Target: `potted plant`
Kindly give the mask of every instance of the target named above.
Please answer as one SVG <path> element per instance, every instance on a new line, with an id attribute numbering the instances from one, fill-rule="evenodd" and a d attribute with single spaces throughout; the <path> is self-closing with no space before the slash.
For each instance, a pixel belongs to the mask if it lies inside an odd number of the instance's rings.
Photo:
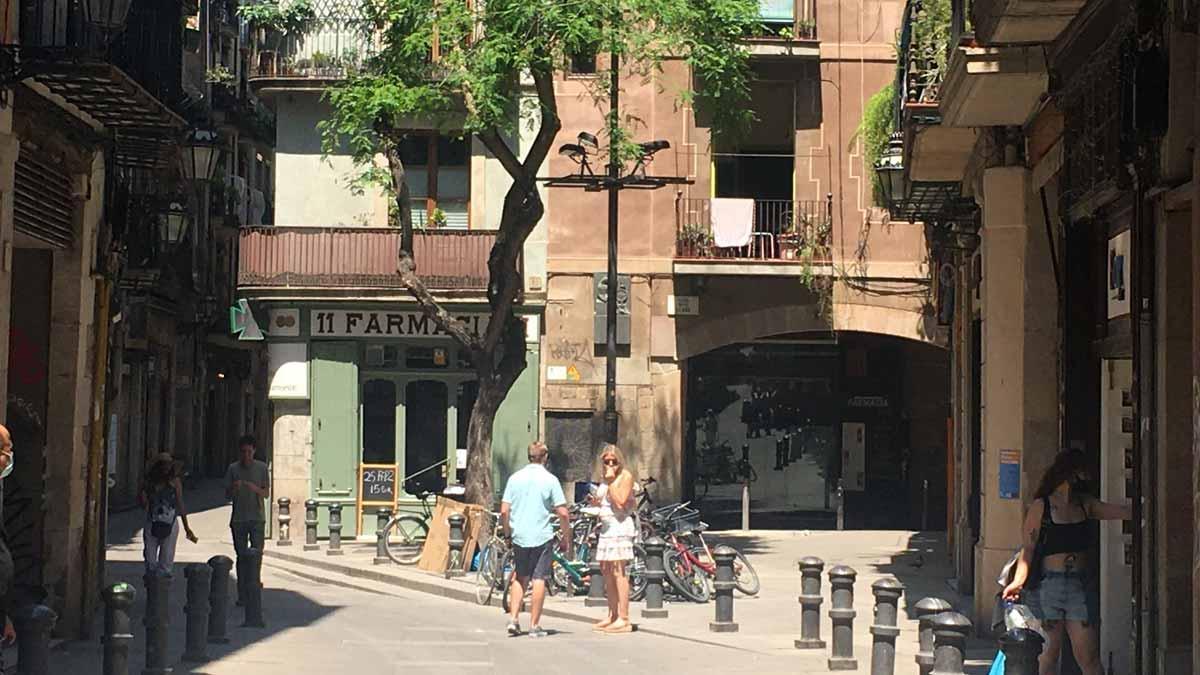
<path id="1" fill-rule="evenodd" d="M 712 236 L 707 227 L 696 223 L 689 223 L 679 230 L 677 237 L 677 250 L 679 255 L 683 257 L 708 257 L 713 241 Z"/>
<path id="2" fill-rule="evenodd" d="M 444 228 L 447 224 L 447 217 L 444 211 L 439 208 L 435 208 L 430 216 L 430 227 L 433 229 L 439 229 Z"/>
<path id="3" fill-rule="evenodd" d="M 239 6 L 238 13 L 249 25 L 257 31 L 262 51 L 278 51 L 284 37 L 297 34 L 303 31 L 306 25 L 316 17 L 310 0 L 294 0 L 283 6 L 277 1 L 258 2 Z"/>
<path id="4" fill-rule="evenodd" d="M 232 71 L 222 64 L 218 64 L 206 70 L 205 81 L 211 84 L 228 87 L 234 84 L 236 78 Z"/>

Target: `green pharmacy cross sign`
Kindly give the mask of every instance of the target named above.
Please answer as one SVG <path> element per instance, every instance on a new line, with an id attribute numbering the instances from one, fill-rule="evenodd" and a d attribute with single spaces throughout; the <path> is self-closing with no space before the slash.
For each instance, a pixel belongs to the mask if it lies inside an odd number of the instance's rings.
<path id="1" fill-rule="evenodd" d="M 239 340 L 260 341 L 264 339 L 264 335 L 257 323 L 251 311 L 247 300 L 241 298 L 236 305 L 230 308 L 230 332 L 237 335 Z"/>

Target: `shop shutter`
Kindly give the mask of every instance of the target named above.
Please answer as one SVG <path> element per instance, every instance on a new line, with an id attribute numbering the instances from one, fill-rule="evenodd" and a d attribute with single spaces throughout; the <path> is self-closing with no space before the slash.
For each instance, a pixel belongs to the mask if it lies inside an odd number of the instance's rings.
<path id="1" fill-rule="evenodd" d="M 67 249 L 73 244 L 75 201 L 73 197 L 69 177 L 51 161 L 45 159 L 34 151 L 23 147 L 16 164 L 14 202 L 14 225 L 16 231 L 46 243 L 57 249 Z"/>

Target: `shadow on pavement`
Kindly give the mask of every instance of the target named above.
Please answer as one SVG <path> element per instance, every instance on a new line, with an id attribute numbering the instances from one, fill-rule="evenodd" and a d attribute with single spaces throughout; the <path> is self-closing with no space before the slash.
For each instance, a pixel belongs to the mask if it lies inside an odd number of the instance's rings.
<path id="1" fill-rule="evenodd" d="M 141 543 L 140 533 L 146 522 L 145 511 L 140 507 L 109 514 L 107 526 L 107 545 L 118 546 Z M 184 501 L 190 515 L 200 517 L 207 512 L 223 508 L 229 503 L 220 482 L 215 480 L 208 480 L 197 483 L 193 489 L 185 490 Z"/>
<path id="2" fill-rule="evenodd" d="M 317 603 L 301 594 L 285 589 L 268 587 L 263 590 L 263 603 L 266 628 L 243 628 L 243 609 L 235 606 L 234 584 L 231 580 L 227 634 L 231 642 L 221 645 L 207 644 L 208 661 L 200 663 L 185 663 L 181 660 L 185 645 L 186 616 L 184 609 L 186 602 L 186 582 L 183 572 L 186 565 L 177 564 L 170 591 L 169 614 L 168 665 L 178 674 L 203 675 L 215 663 L 234 655 L 250 646 L 269 641 L 275 636 L 294 629 L 311 626 L 342 608 Z M 145 662 L 145 592 L 142 577 L 144 570 L 142 563 L 132 562 L 110 562 L 108 566 L 107 583 L 126 582 L 137 588 L 137 601 L 131 613 L 131 624 L 134 637 L 130 651 L 130 672 L 140 672 Z M 101 672 L 103 620 L 102 612 L 95 618 L 93 635 L 98 636 L 90 640 L 64 643 L 52 652 L 50 672 L 83 675 Z"/>

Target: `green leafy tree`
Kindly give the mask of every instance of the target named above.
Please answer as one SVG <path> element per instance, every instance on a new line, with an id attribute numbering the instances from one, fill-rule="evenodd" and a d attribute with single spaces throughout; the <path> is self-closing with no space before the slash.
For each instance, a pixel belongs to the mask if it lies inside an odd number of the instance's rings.
<path id="1" fill-rule="evenodd" d="M 334 113 L 322 128 L 327 153 L 348 144 L 367 181 L 378 181 L 395 200 L 401 235 L 397 269 L 401 280 L 433 322 L 465 348 L 480 384 L 469 425 L 467 500 L 489 505 L 493 498 L 491 459 L 492 429 L 497 410 L 526 366 L 524 322 L 513 314 L 523 281 L 518 264 L 524 243 L 545 212 L 535 181 L 561 129 L 554 89 L 555 74 L 564 71 L 572 56 L 598 49 L 618 55 L 624 78 L 652 77 L 667 60 L 683 61 L 701 87 L 676 93 L 710 114 L 717 130 L 736 130 L 748 123 L 749 65 L 741 40 L 757 23 L 757 0 L 366 0 L 361 8 L 376 32 L 377 50 L 354 75 L 326 94 Z M 444 309 L 424 285 L 413 252 L 413 227 L 409 185 L 398 147 L 409 129 L 404 120 L 421 120 L 448 133 L 469 135 L 479 140 L 513 180 L 504 198 L 497 237 L 488 260 L 490 321 L 484 333 L 478 335 Z M 624 162 L 631 142 L 620 110 L 608 111 L 609 157 Z M 593 93 L 598 107 L 604 107 L 604 84 L 608 79 L 603 72 Z M 531 136 L 523 155 L 515 140 L 525 124 Z M 386 158 L 386 170 L 376 160 Z"/>

